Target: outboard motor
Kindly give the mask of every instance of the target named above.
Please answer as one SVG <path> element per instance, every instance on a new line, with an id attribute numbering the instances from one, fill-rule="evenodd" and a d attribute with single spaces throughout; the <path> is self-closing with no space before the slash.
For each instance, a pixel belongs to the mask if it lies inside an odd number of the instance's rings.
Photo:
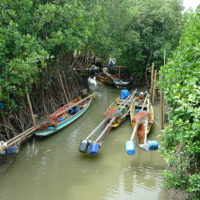
<path id="1" fill-rule="evenodd" d="M 134 155 L 135 153 L 135 146 L 133 141 L 127 141 L 126 144 L 126 153 L 129 155 Z"/>

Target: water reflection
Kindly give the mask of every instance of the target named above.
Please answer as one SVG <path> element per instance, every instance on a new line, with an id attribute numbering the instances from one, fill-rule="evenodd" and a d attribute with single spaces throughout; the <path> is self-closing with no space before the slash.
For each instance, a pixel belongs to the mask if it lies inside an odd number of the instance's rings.
<path id="1" fill-rule="evenodd" d="M 92 87 L 92 85 L 96 86 L 97 85 L 96 78 L 96 77 L 91 78 L 90 76 L 88 79 L 89 84 L 90 82 L 90 87 Z"/>

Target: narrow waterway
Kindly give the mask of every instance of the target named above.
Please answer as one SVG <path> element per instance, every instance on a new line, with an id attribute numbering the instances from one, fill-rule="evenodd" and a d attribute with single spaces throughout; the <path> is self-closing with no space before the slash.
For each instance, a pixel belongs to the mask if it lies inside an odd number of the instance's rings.
<path id="1" fill-rule="evenodd" d="M 27 143 L 22 146 L 19 154 L 15 156 L 13 163 L 4 172 L 0 174 L 0 200 L 56 200 L 89 200 L 93 199 L 98 200 L 140 200 L 144 199 L 153 200 L 168 200 L 169 196 L 168 191 L 162 186 L 163 182 L 162 171 L 166 166 L 158 151 L 147 152 L 143 152 L 137 148 L 135 156 L 128 156 L 125 151 L 125 143 L 130 137 L 132 130 L 129 118 L 118 128 L 110 132 L 105 140 L 98 156 L 92 157 L 87 154 L 80 154 L 79 149 L 80 140 L 87 136 L 99 123 L 103 119 L 103 115 L 105 111 L 115 98 L 120 95 L 120 90 L 105 85 L 99 82 L 92 82 L 90 85 L 91 90 L 98 92 L 89 109 L 82 117 L 58 133 L 49 137 L 41 139 L 37 138 L 30 139 Z M 157 137 L 159 133 L 159 107 L 154 106 L 155 116 L 155 122 L 148 138 L 151 140 L 155 139 L 159 141 Z"/>

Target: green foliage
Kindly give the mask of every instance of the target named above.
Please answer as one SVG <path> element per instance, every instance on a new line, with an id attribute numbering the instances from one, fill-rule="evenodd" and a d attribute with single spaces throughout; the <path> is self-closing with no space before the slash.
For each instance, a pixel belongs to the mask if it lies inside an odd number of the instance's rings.
<path id="1" fill-rule="evenodd" d="M 182 22 L 182 1 L 178 0 L 145 0 L 141 1 L 135 0 L 107 0 L 100 3 L 100 12 L 96 14 L 94 12 L 95 24 L 95 32 L 89 39 L 89 45 L 94 53 L 104 58 L 115 57 L 118 65 L 122 65 L 127 67 L 131 71 L 134 78 L 143 78 L 145 69 L 149 67 L 154 60 L 156 67 L 160 66 L 163 61 L 163 55 L 164 49 L 167 50 L 168 55 L 174 50 L 178 43 L 181 34 Z"/>
<path id="2" fill-rule="evenodd" d="M 162 154 L 166 159 L 172 170 L 168 170 L 165 172 L 166 182 L 171 187 L 184 189 L 190 193 L 194 199 L 200 199 L 200 140 L 199 142 L 200 134 L 200 121 L 199 123 L 200 115 L 200 72 L 200 45 L 199 47 L 200 39 L 200 8 L 199 6 L 195 13 L 188 14 L 187 21 L 183 31 L 179 46 L 175 52 L 172 59 L 170 59 L 165 67 L 161 67 L 160 73 L 163 78 L 160 85 L 170 110 L 169 127 L 165 128 L 162 135 L 162 146 L 161 150 Z"/>
<path id="3" fill-rule="evenodd" d="M 24 98 L 26 93 L 25 84 L 28 88 L 30 94 L 31 92 L 33 84 L 39 85 L 44 77 L 48 76 L 54 72 L 55 64 L 61 57 L 67 53 L 84 49 L 88 38 L 91 34 L 90 28 L 94 22 L 93 20 L 88 21 L 86 20 L 90 14 L 87 7 L 79 1 L 62 0 L 58 1 L 30 0 L 18 0 L 14 1 L 10 0 L 2 0 L 0 3 L 1 12 L 0 10 L 0 74 L 1 98 L 8 111 L 16 110 L 19 105 L 16 101 L 17 98 Z M 47 62 L 51 67 L 47 66 Z"/>
<path id="4" fill-rule="evenodd" d="M 28 88 L 30 94 L 33 84 L 41 84 L 42 79 L 54 75 L 56 64 L 62 57 L 70 52 L 90 52 L 91 55 L 94 54 L 106 59 L 111 56 L 116 58 L 118 64 L 127 66 L 135 78 L 142 78 L 147 65 L 154 59 L 160 62 L 162 53 L 164 48 L 173 49 L 180 34 L 181 10 L 181 5 L 178 0 L 150 0 L 139 1 L 133 0 L 109 0 L 103 1 L 95 0 L 91 1 L 87 0 L 61 0 L 57 1 L 39 0 L 1 0 L 0 5 L 0 81 L 2 93 L 1 97 L 8 110 L 12 110 L 17 108 L 16 97 L 23 98 L 25 93 L 25 84 Z"/>

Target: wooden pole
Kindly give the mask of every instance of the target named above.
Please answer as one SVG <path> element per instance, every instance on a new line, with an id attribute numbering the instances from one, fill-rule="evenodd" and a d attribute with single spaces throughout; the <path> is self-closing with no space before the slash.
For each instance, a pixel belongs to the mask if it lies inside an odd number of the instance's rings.
<path id="1" fill-rule="evenodd" d="M 164 100 L 161 93 L 161 89 L 160 91 L 160 110 L 161 124 L 161 131 L 164 127 Z M 166 63 L 166 50 L 164 50 L 164 67 Z M 162 77 L 160 75 L 159 80 L 162 81 Z"/>
<path id="2" fill-rule="evenodd" d="M 120 69 L 121 67 L 119 65 L 119 80 L 120 78 Z"/>
<path id="3" fill-rule="evenodd" d="M 26 95 L 29 107 L 31 114 L 34 126 L 36 125 L 36 121 L 33 113 L 32 105 L 30 99 L 30 97 L 28 93 L 28 89 L 26 85 L 25 84 L 26 94 Z"/>
<path id="4" fill-rule="evenodd" d="M 164 50 L 164 67 L 166 63 L 166 50 Z"/>
<path id="5" fill-rule="evenodd" d="M 62 79 L 59 69 L 57 70 L 61 84 L 65 97 L 67 102 L 69 102 L 69 100 L 66 93 Z"/>
<path id="6" fill-rule="evenodd" d="M 64 78 L 64 82 L 66 86 L 66 90 L 68 99 L 68 101 L 70 97 L 71 99 L 71 95 L 69 91 L 68 85 L 66 79 L 67 78 Z M 65 76 L 63 69 L 62 72 L 63 76 Z"/>
<path id="7" fill-rule="evenodd" d="M 153 86 L 153 90 L 152 94 L 153 92 L 152 97 L 152 102 L 153 104 L 155 99 L 156 93 L 156 84 L 157 74 L 157 70 L 155 70 L 154 77 Z"/>
<path id="8" fill-rule="evenodd" d="M 154 69 L 154 61 L 152 64 L 151 78 L 151 85 L 150 92 L 152 96 L 153 88 L 153 83 Z"/>
<path id="9" fill-rule="evenodd" d="M 18 135 L 7 141 L 8 146 L 11 142 L 18 140 L 17 139 L 21 138 L 25 135 L 29 135 L 27 134 L 32 133 L 40 127 L 40 125 L 36 126 L 34 126 L 26 130 Z"/>
<path id="10" fill-rule="evenodd" d="M 161 125 L 161 131 L 164 127 L 164 101 L 161 93 L 161 89 L 160 91 L 160 111 Z M 161 82 L 162 79 L 160 75 L 159 79 Z"/>

